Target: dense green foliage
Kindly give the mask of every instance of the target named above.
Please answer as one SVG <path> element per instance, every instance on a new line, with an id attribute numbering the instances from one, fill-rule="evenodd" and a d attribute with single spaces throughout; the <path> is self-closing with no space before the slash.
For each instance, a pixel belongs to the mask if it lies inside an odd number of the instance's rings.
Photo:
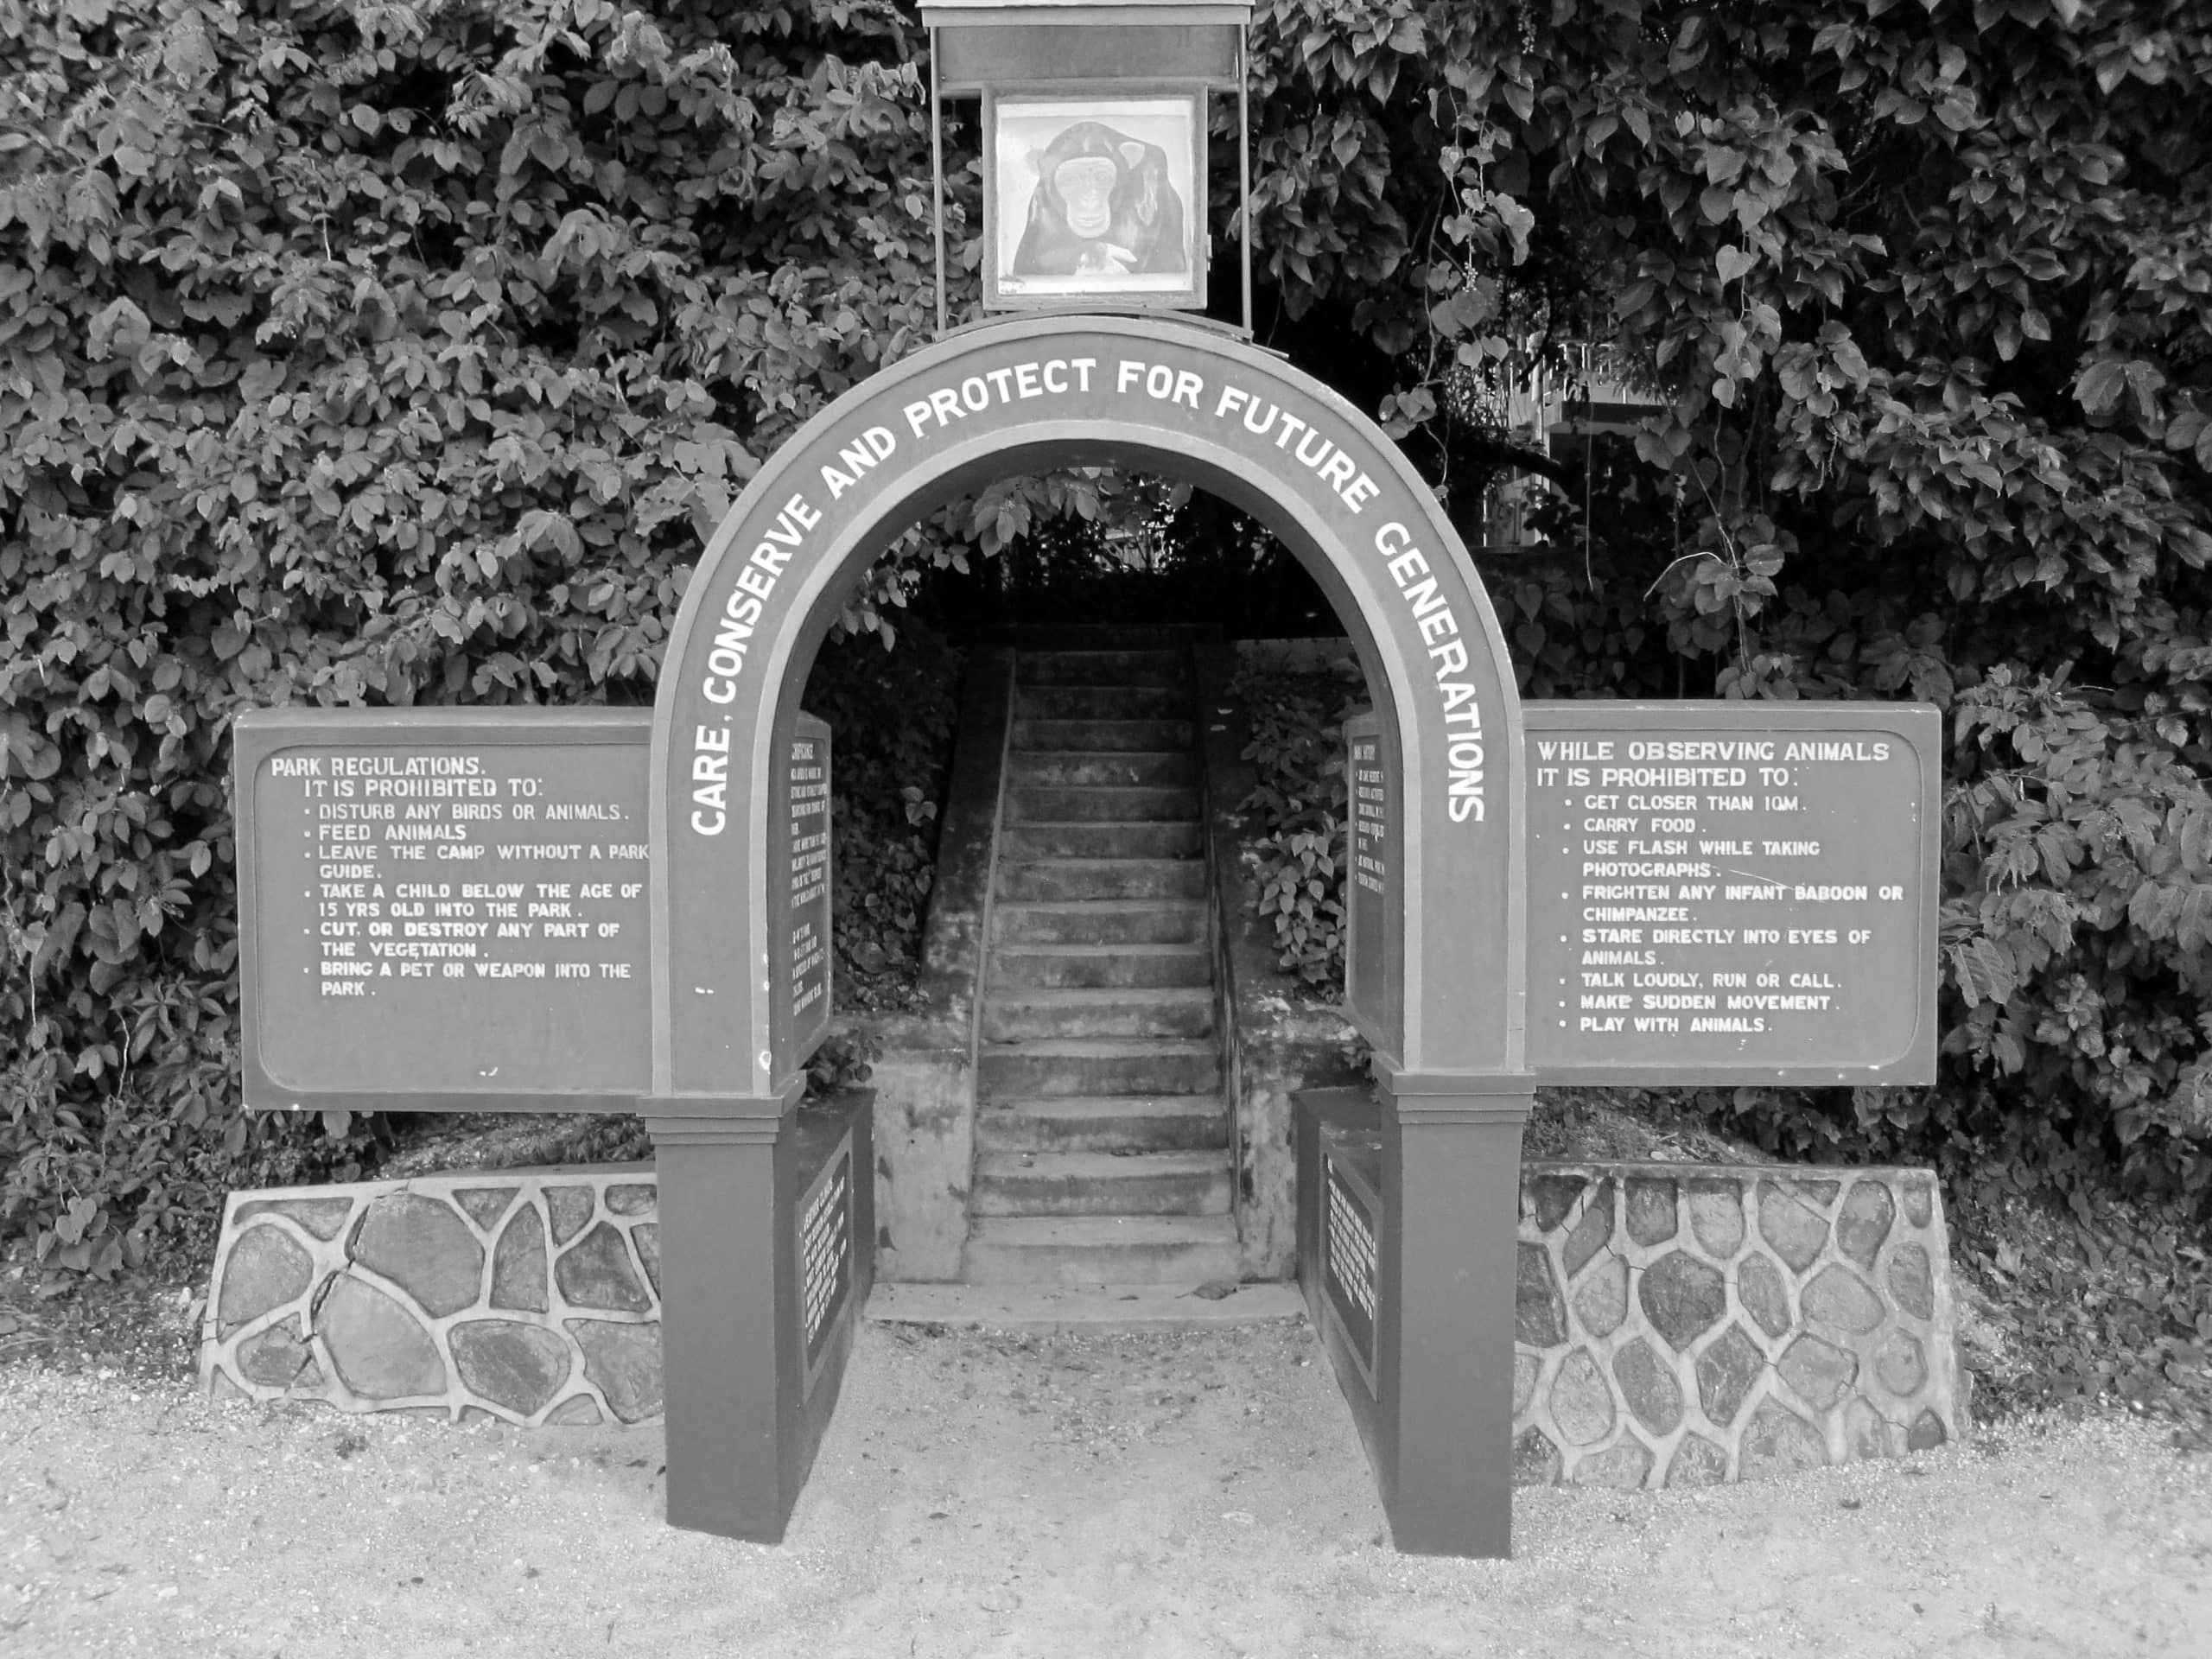
<path id="1" fill-rule="evenodd" d="M 933 877 L 938 817 L 958 714 L 962 656 L 925 626 L 903 629 L 895 652 L 867 633 L 833 639 L 817 660 L 804 703 L 832 728 L 833 936 L 838 1003 L 856 1007 L 898 1007 L 905 1001 L 918 974 L 922 925 Z"/>
<path id="2" fill-rule="evenodd" d="M 1349 855 L 1344 721 L 1368 700 L 1355 664 L 1346 663 L 1346 672 L 1281 667 L 1248 661 L 1227 688 L 1243 709 L 1251 734 L 1243 755 L 1254 765 L 1256 785 L 1238 810 L 1249 816 L 1245 854 L 1260 873 L 1253 901 L 1257 912 L 1274 925 L 1280 965 L 1310 985 L 1336 989 L 1344 984 L 1345 959 L 1344 884 Z"/>
<path id="3" fill-rule="evenodd" d="M 737 9 L 677 0 L 0 0 L 0 1234 L 82 1267 L 137 1251 L 247 1160 L 338 1156 L 235 1112 L 235 900 L 224 765 L 231 715 L 262 703 L 643 701 L 701 531 L 798 421 L 925 335 L 932 318 L 921 31 L 885 0 L 804 0 Z M 1484 376 L 1575 334 L 1619 338 L 1671 399 L 1636 440 L 1530 461 L 1563 483 L 1552 556 L 1484 561 L 1532 694 L 1926 696 L 1954 719 L 1946 836 L 1946 1077 L 1940 1090 L 1774 1108 L 2075 1193 L 2100 1171 L 2201 1207 L 2212 1187 L 2206 975 L 2212 963 L 2212 645 L 2207 636 L 2212 388 L 2212 0 L 1724 0 L 1713 4 L 1265 0 L 1255 24 L 1255 176 L 1262 334 L 1401 429 L 1471 533 L 1478 488 L 1513 448 L 1478 418 Z M 1053 511 L 1098 516 L 1111 480 L 1010 483 L 899 546 L 852 602 L 849 623 L 880 636 L 920 574 L 995 550 Z M 972 127 L 955 126 L 956 319 L 974 315 Z M 920 892 L 890 821 L 866 833 L 905 887 L 868 926 L 899 928 Z M 1227 232 L 1230 168 L 1214 168 L 1214 228 Z"/>
<path id="4" fill-rule="evenodd" d="M 1633 443 L 1569 444 L 1540 465 L 1564 486 L 1552 518 L 1554 555 L 1483 561 L 1533 695 L 1920 696 L 1946 707 L 1955 736 L 1945 817 L 1945 1076 L 1941 1088 L 1796 1104 L 1839 1135 L 1882 1130 L 1916 1152 L 2088 1198 L 2090 1181 L 2117 1170 L 2145 1192 L 2212 1202 L 2212 800 L 2202 782 L 2212 760 L 2212 8 L 2199 0 L 1931 0 L 1931 3 L 1425 5 L 1398 0 L 1352 22 L 1284 7 L 1268 12 L 1261 251 L 1310 339 L 1348 327 L 1371 346 L 1367 387 L 1474 528 L 1471 496 L 1505 453 L 1476 417 L 1485 374 L 1576 336 L 1618 340 L 1669 397 Z"/>
<path id="5" fill-rule="evenodd" d="M 924 314 L 925 146 L 912 30 L 882 6 L 739 10 L 702 5 L 255 3 L 248 0 L 7 0 L 0 17 L 0 544 L 6 638 L 0 646 L 0 866 L 7 871 L 0 1066 L 8 1080 L 0 1232 L 65 1265 L 106 1264 L 175 1224 L 175 1183 L 301 1137 L 235 1111 L 236 944 L 225 734 L 235 709 L 276 702 L 644 701 L 698 538 L 785 430 L 910 341 Z M 865 592 L 850 620 L 879 620 Z"/>

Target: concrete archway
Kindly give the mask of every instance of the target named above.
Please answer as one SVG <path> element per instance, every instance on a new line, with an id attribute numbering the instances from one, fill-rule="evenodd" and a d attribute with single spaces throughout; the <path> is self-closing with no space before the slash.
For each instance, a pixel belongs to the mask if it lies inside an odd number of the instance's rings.
<path id="1" fill-rule="evenodd" d="M 1385 760 L 1399 782 L 1395 899 L 1405 909 L 1378 984 L 1356 1011 L 1388 1070 L 1412 1074 L 1511 1074 L 1522 1070 L 1520 708 L 1497 620 L 1464 548 L 1427 486 L 1377 427 L 1330 390 L 1278 357 L 1211 331 L 1154 319 L 1052 319 L 995 323 L 962 333 L 878 374 L 820 414 L 775 454 L 727 515 L 694 573 L 664 657 L 657 707 L 652 820 L 654 931 L 668 970 L 655 976 L 652 1096 L 664 1104 L 787 1098 L 804 1062 L 772 931 L 776 756 L 785 753 L 814 654 L 853 582 L 897 533 L 940 502 L 1011 474 L 1078 464 L 1112 465 L 1184 478 L 1263 520 L 1314 575 L 1352 634 L 1376 696 Z M 1448 911 L 1420 899 L 1448 893 Z"/>
<path id="2" fill-rule="evenodd" d="M 1092 463 L 1176 476 L 1213 492 L 1264 521 L 1313 574 L 1354 639 L 1373 692 L 1382 830 L 1372 893 L 1352 905 L 1351 1014 L 1374 1046 L 1382 1095 L 1374 1373 L 1354 1403 L 1401 1548 L 1500 1555 L 1510 1549 L 1515 1243 L 1520 1126 L 1526 1116 L 1522 713 L 1497 620 L 1464 548 L 1426 484 L 1372 421 L 1283 359 L 1190 322 L 1051 315 L 966 329 L 876 375 L 819 414 L 774 454 L 728 514 L 694 572 L 659 673 L 649 777 L 653 984 L 651 1091 L 640 1103 L 660 1151 L 662 1224 L 672 1240 L 662 1282 L 671 1522 L 745 1536 L 779 1537 L 836 1395 L 804 1385 L 788 1341 L 797 1281 L 776 1160 L 828 1002 L 812 951 L 827 945 L 825 920 L 796 917 L 792 827 L 804 743 L 798 703 L 817 651 L 851 586 L 890 540 L 935 505 L 1007 475 Z"/>

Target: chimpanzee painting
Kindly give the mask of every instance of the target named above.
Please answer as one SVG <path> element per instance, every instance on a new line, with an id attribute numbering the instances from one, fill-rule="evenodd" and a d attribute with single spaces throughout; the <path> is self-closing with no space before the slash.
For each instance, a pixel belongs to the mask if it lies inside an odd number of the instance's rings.
<path id="1" fill-rule="evenodd" d="M 1144 297 L 1156 302 L 1195 302 L 1200 298 L 1194 212 L 1199 130 L 1195 98 L 1176 96 L 1138 99 L 1001 98 L 995 102 L 992 142 L 996 190 L 991 240 L 995 256 L 994 296 L 1014 302 L 1095 296 Z"/>

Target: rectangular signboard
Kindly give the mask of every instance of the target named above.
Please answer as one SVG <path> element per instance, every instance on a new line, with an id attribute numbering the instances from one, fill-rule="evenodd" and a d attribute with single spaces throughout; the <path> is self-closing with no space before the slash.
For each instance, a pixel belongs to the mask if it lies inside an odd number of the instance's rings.
<path id="1" fill-rule="evenodd" d="M 255 1109 L 628 1110 L 650 1084 L 650 977 L 646 802 L 651 710 L 505 709 L 369 711 L 286 709 L 242 713 L 234 727 L 233 782 L 238 827 L 245 1103 Z"/>
<path id="2" fill-rule="evenodd" d="M 1577 702 L 1526 703 L 1529 1061 L 1542 1083 L 1931 1084 L 1935 1075 L 1940 713 L 1930 706 L 1879 703 Z"/>

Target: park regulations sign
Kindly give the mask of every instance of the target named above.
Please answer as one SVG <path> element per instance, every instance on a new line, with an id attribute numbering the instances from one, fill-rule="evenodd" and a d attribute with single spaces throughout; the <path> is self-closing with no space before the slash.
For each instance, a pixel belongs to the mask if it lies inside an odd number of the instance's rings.
<path id="1" fill-rule="evenodd" d="M 1923 1084 L 1934 1081 L 1940 713 L 1931 707 L 1893 703 L 1526 702 L 1529 1050 L 1532 1067 L 1546 1083 Z"/>
<path id="2" fill-rule="evenodd" d="M 651 710 L 524 708 L 420 710 L 277 709 L 243 713 L 233 728 L 240 880 L 245 1100 L 254 1109 L 631 1111 L 649 1086 L 652 957 L 648 895 Z M 830 733 L 822 721 L 802 715 L 787 746 L 770 838 L 785 877 L 770 896 L 778 914 L 779 988 L 787 1023 L 809 1051 L 825 1030 L 830 1004 Z"/>

